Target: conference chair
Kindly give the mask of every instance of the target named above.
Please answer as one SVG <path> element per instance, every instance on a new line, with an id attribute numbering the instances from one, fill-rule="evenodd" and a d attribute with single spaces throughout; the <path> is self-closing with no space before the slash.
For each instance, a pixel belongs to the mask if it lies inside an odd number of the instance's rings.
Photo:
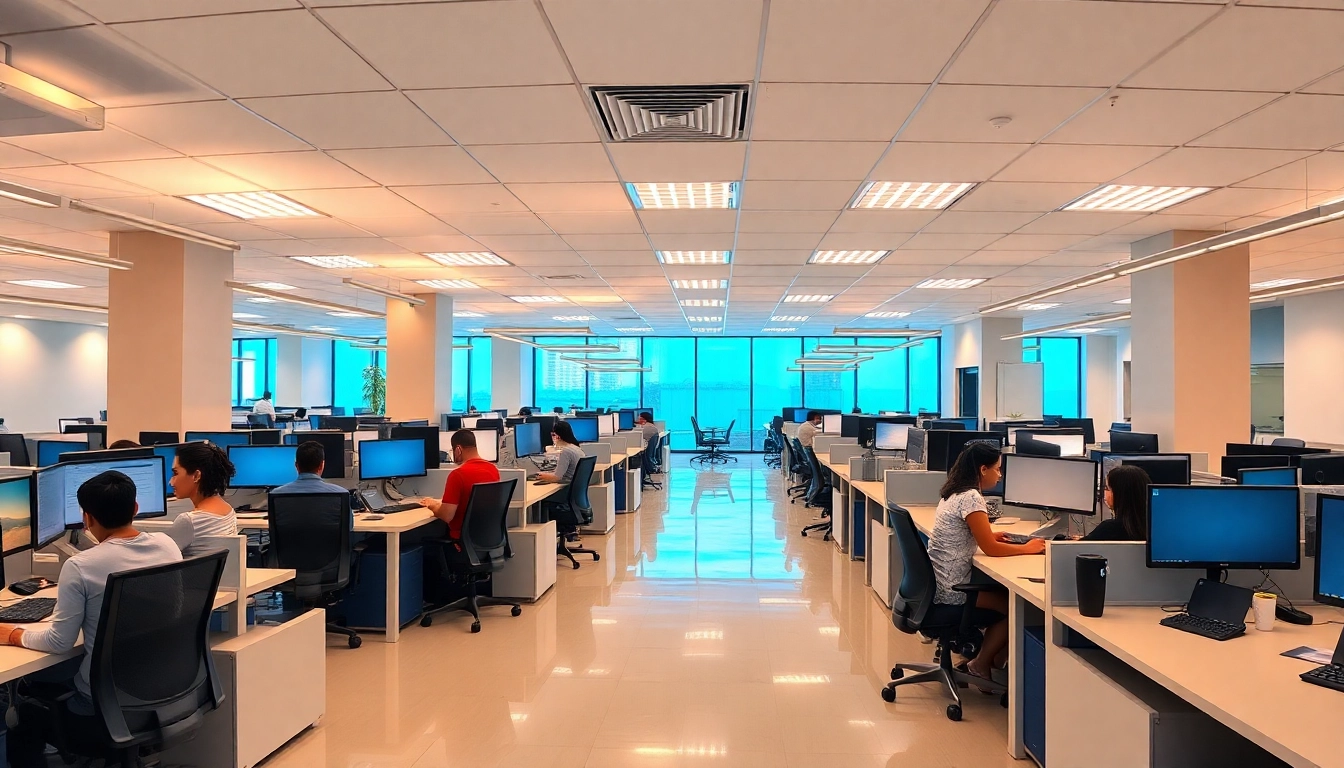
<path id="1" fill-rule="evenodd" d="M 594 563 L 600 559 L 600 554 L 593 550 L 580 547 L 570 548 L 566 542 L 566 534 L 591 523 L 593 519 L 593 512 L 589 498 L 589 486 L 597 459 L 593 456 L 586 456 L 577 463 L 565 500 L 546 505 L 549 516 L 557 522 L 557 555 L 564 556 L 571 562 L 574 569 L 579 569 L 579 564 L 574 555 L 579 554 L 592 555 Z"/>
<path id="2" fill-rule="evenodd" d="M 247 424 L 249 428 L 263 428 L 267 429 L 274 428 L 274 420 L 272 416 L 268 414 L 250 413 L 246 415 Z"/>
<path id="3" fill-rule="evenodd" d="M 958 653 L 967 658 L 973 658 L 983 639 L 982 630 L 1004 618 L 995 611 L 975 607 L 978 593 L 995 587 L 989 584 L 958 584 L 952 588 L 967 597 L 963 605 L 941 604 L 935 602 L 936 579 L 926 546 L 907 509 L 888 503 L 888 512 L 903 566 L 901 581 L 892 598 L 892 620 L 897 629 L 906 634 L 920 634 L 933 639 L 937 646 L 936 663 L 897 663 L 891 670 L 891 681 L 882 689 L 881 696 L 888 703 L 896 701 L 896 687 L 931 682 L 940 683 L 954 701 L 946 709 L 947 718 L 954 721 L 962 720 L 962 708 L 958 688 L 964 685 L 974 685 L 983 690 L 1001 694 L 1001 704 L 1006 705 L 1007 687 L 956 669 L 952 665 L 953 654 Z"/>
<path id="4" fill-rule="evenodd" d="M 318 607 L 330 608 L 338 602 L 339 594 L 351 584 L 354 555 L 351 542 L 353 520 L 349 493 L 272 494 L 268 495 L 268 523 L 269 543 L 267 551 L 268 567 L 294 569 L 297 577 L 286 587 L 306 609 Z M 350 649 L 359 648 L 363 641 L 354 630 L 328 621 L 325 631 L 347 637 Z"/>
<path id="5" fill-rule="evenodd" d="M 469 631 L 476 633 L 480 631 L 480 606 L 511 606 L 511 616 L 518 617 L 522 611 L 520 603 L 508 599 L 478 595 L 478 583 L 491 579 L 493 573 L 500 571 L 512 556 L 507 533 L 507 515 L 509 504 L 518 481 L 510 479 L 489 483 L 477 483 L 471 487 L 471 494 L 464 513 L 460 541 L 449 538 L 430 538 L 422 540 L 426 556 L 436 558 L 440 573 L 446 581 L 465 584 L 468 593 L 466 597 L 426 610 L 420 622 L 422 627 L 431 627 L 434 615 L 450 611 L 467 611 L 474 617 Z"/>
<path id="6" fill-rule="evenodd" d="M 1302 448 L 1306 447 L 1305 441 L 1297 438 L 1280 437 L 1272 440 L 1271 445 L 1274 446 L 1280 446 Z"/>
<path id="7" fill-rule="evenodd" d="M 691 420 L 698 451 L 697 455 L 691 459 L 691 463 L 698 463 L 702 464 L 706 462 L 713 464 L 726 463 L 730 460 L 736 462 L 737 458 L 721 450 L 729 444 L 735 420 L 731 421 L 726 431 L 716 427 L 704 429 L 700 427 L 696 418 L 692 415 Z M 721 430 L 725 433 L 721 437 Z"/>
<path id="8" fill-rule="evenodd" d="M 228 554 L 222 550 L 169 564 L 109 574 L 103 598 L 90 674 L 91 696 L 94 702 L 93 728 L 87 717 L 71 715 L 65 703 L 74 693 L 66 693 L 51 703 L 25 699 L 19 708 L 48 706 L 55 711 L 54 745 L 69 765 L 76 755 L 103 759 L 106 764 L 134 768 L 142 767 L 141 752 L 154 753 L 194 735 L 208 713 L 217 708 L 225 696 L 213 663 L 209 640 L 209 626 L 215 596 Z"/>

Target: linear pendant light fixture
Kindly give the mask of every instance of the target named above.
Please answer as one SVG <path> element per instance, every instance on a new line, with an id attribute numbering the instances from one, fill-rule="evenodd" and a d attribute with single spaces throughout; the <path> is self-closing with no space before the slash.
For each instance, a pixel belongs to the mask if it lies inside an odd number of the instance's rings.
<path id="1" fill-rule="evenodd" d="M 483 333 L 488 336 L 518 343 L 538 349 L 558 353 L 569 353 L 582 354 L 623 351 L 617 344 L 598 344 L 594 345 L 574 344 L 540 344 L 524 336 L 592 336 L 597 335 L 588 327 L 496 327 L 482 329 Z"/>
<path id="2" fill-rule="evenodd" d="M 60 260 L 92 266 L 121 270 L 129 270 L 134 266 L 132 262 L 79 251 L 42 245 L 0 236 L 0 253 L 11 253 L 35 256 Z"/>
<path id="3" fill-rule="evenodd" d="M 1006 341 L 1052 334 L 1128 320 L 1132 317 L 1129 312 L 1124 312 L 1099 316 L 1080 321 L 1026 331 L 1020 333 L 1002 336 L 1001 340 Z"/>
<path id="4" fill-rule="evenodd" d="M 78 200 L 71 199 L 69 203 L 69 208 L 127 224 L 137 229 L 154 232 L 213 247 L 236 251 L 241 249 L 240 245 L 236 242 L 187 228 L 161 222 Z"/>
<path id="5" fill-rule="evenodd" d="M 1250 303 L 1261 303 L 1274 300 L 1279 297 L 1302 293 L 1311 292 L 1344 286 L 1344 275 L 1290 284 L 1252 292 L 1250 296 Z"/>
<path id="6" fill-rule="evenodd" d="M 344 312 L 375 319 L 385 319 L 386 313 L 328 302 L 296 295 L 290 293 L 259 288 L 250 284 L 227 280 L 226 285 L 234 291 L 270 299 L 276 301 L 306 306 L 331 312 Z"/>
<path id="7" fill-rule="evenodd" d="M 832 336 L 843 337 L 905 337 L 910 340 L 941 336 L 942 330 L 927 330 L 907 328 L 851 328 L 835 327 L 832 332 Z"/>
<path id="8" fill-rule="evenodd" d="M 408 303 L 413 306 L 421 306 L 425 304 L 425 300 L 387 288 L 381 287 L 352 278 L 343 278 L 343 283 L 352 287 Z"/>
<path id="9" fill-rule="evenodd" d="M 981 307 L 978 312 L 982 315 L 1017 307 L 1048 297 L 1217 251 L 1344 218 L 1344 199 L 1332 202 L 1246 228 L 1225 233 L 1102 269 L 1050 288 L 1022 295 Z"/>
<path id="10" fill-rule="evenodd" d="M 22 305 L 94 313 L 107 314 L 108 308 L 103 306 L 80 304 L 76 303 L 14 295 L 0 294 L 0 303 L 18 304 Z"/>
<path id="11" fill-rule="evenodd" d="M 39 207 L 50 208 L 57 208 L 61 207 L 63 200 L 61 196 L 11 182 L 0 181 L 0 197 L 14 200 Z"/>
<path id="12" fill-rule="evenodd" d="M 303 329 L 286 326 L 234 321 L 232 324 L 235 329 L 264 333 L 270 333 L 317 338 L 349 341 L 353 343 L 371 343 L 375 341 L 365 337 L 360 337 L 310 329 Z"/>

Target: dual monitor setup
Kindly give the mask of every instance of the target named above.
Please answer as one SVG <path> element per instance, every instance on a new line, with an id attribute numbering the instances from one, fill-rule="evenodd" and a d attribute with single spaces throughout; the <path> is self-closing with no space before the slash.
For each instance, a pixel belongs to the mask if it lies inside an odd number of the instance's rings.
<path id="1" fill-rule="evenodd" d="M 1328 449 L 1248 443 L 1228 443 L 1221 461 L 1220 474 L 1224 477 L 1237 480 L 1241 483 L 1301 485 L 1344 485 L 1344 453 L 1331 453 Z"/>

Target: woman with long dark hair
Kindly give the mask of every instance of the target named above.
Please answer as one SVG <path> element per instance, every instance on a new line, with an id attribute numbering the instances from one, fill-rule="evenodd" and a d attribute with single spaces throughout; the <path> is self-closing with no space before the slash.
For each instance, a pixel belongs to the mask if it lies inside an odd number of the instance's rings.
<path id="1" fill-rule="evenodd" d="M 1148 488 L 1151 482 L 1146 472 L 1140 467 L 1129 465 L 1121 465 L 1112 469 L 1106 476 L 1104 498 L 1107 506 L 1113 511 L 1114 517 L 1098 524 L 1084 539 L 1095 541 L 1145 541 L 1147 537 L 1147 513 Z"/>
<path id="2" fill-rule="evenodd" d="M 972 442 L 967 444 L 952 466 L 942 487 L 928 552 L 936 577 L 935 602 L 939 604 L 964 605 L 966 595 L 951 588 L 956 585 L 972 582 L 972 560 L 978 549 L 988 555 L 998 557 L 1042 553 L 1045 549 L 1045 540 L 1035 539 L 1019 545 L 1004 540 L 1005 534 L 993 532 L 982 491 L 996 486 L 1001 478 L 1001 451 L 996 447 L 986 442 Z M 1007 614 L 1008 598 L 1005 589 L 979 592 L 976 601 L 977 607 L 994 611 L 1004 617 L 986 629 L 979 654 L 967 663 L 967 672 L 989 680 L 997 656 L 1006 649 L 1008 638 Z"/>
<path id="3" fill-rule="evenodd" d="M 204 536 L 237 535 L 236 513 L 223 496 L 236 470 L 223 449 L 205 442 L 183 444 L 177 448 L 170 485 L 177 499 L 190 499 L 194 509 L 177 515 L 168 533 L 181 549 L 184 557 L 191 557 L 210 549 L 207 545 L 196 540 Z"/>

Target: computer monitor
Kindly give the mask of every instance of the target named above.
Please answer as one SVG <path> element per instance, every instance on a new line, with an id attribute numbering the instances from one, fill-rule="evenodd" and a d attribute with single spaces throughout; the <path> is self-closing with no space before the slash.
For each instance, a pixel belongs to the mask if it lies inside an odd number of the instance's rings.
<path id="1" fill-rule="evenodd" d="M 462 416 L 460 420 L 460 428 L 465 429 L 474 429 L 481 418 L 479 415 L 472 415 L 468 416 Z"/>
<path id="2" fill-rule="evenodd" d="M 842 414 L 827 414 L 823 416 L 822 433 L 830 435 L 842 435 L 842 423 L 843 419 Z"/>
<path id="3" fill-rule="evenodd" d="M 925 466 L 928 471 L 948 471 L 968 442 L 985 441 L 1002 448 L 1002 435 L 997 433 L 965 430 L 925 430 Z"/>
<path id="4" fill-rule="evenodd" d="M 1226 443 L 1225 455 L 1276 455 L 1299 456 L 1330 453 L 1329 449 L 1255 443 Z"/>
<path id="5" fill-rule="evenodd" d="M 839 433 L 841 437 L 851 438 L 859 438 L 863 430 L 864 419 L 872 417 L 855 414 L 840 414 L 840 429 Z M 828 418 L 824 415 L 823 419 Z"/>
<path id="6" fill-rule="evenodd" d="M 621 409 L 618 413 L 618 426 L 621 431 L 633 430 L 637 414 L 634 409 Z"/>
<path id="7" fill-rule="evenodd" d="M 925 462 L 926 458 L 926 443 L 927 433 L 925 430 L 910 426 L 907 431 L 907 436 L 906 457 L 907 461 L 921 464 Z"/>
<path id="8" fill-rule="evenodd" d="M 1319 494 L 1317 498 L 1316 515 L 1316 533 L 1314 555 L 1315 566 L 1314 583 L 1314 600 L 1319 603 L 1344 608 L 1344 496 Z"/>
<path id="9" fill-rule="evenodd" d="M 1111 452 L 1122 453 L 1157 453 L 1159 450 L 1158 435 L 1151 433 L 1113 431 L 1109 435 Z"/>
<path id="10" fill-rule="evenodd" d="M 1123 431 L 1127 432 L 1132 430 L 1132 424 L 1125 422 L 1113 422 L 1108 430 L 1114 432 Z"/>
<path id="11" fill-rule="evenodd" d="M 461 421 L 463 417 L 459 414 L 442 414 L 440 420 L 440 427 L 441 431 L 449 432 L 458 430 L 462 428 Z"/>
<path id="12" fill-rule="evenodd" d="M 32 474 L 12 477 L 0 478 L 0 556 L 8 556 L 34 547 Z"/>
<path id="13" fill-rule="evenodd" d="M 185 435 L 185 442 L 195 442 L 206 441 L 218 447 L 225 448 L 236 445 L 240 446 L 251 445 L 248 431 L 213 432 L 207 431 L 187 431 Z"/>
<path id="14" fill-rule="evenodd" d="M 1322 454 L 1320 455 L 1303 455 L 1298 460 L 1298 464 L 1301 469 L 1301 481 L 1303 485 L 1344 485 L 1344 454 Z"/>
<path id="15" fill-rule="evenodd" d="M 1056 443 L 1037 439 L 1027 433 L 1020 432 L 1016 435 L 1015 448 L 1015 455 L 1034 456 L 1059 457 L 1063 455 L 1062 447 Z"/>
<path id="16" fill-rule="evenodd" d="M 1003 470 L 1004 504 L 1074 514 L 1095 515 L 1096 509 L 1099 464 L 1089 459 L 1044 457 L 1007 454 L 1002 459 Z"/>
<path id="17" fill-rule="evenodd" d="M 958 422 L 962 425 L 963 429 L 970 430 L 980 430 L 980 417 L 943 417 L 937 421 L 950 422 Z"/>
<path id="18" fill-rule="evenodd" d="M 1025 435 L 1037 441 L 1049 443 L 1060 447 L 1060 456 L 1083 456 L 1086 452 L 1086 439 L 1081 429 L 1067 428 L 1055 428 L 1046 430 L 1032 429 L 1017 429 L 1016 434 L 1017 445 L 1020 451 L 1020 440 Z"/>
<path id="19" fill-rule="evenodd" d="M 86 481 L 106 471 L 115 470 L 127 475 L 134 483 L 137 489 L 138 519 L 165 516 L 166 509 L 165 475 L 162 458 L 157 455 L 139 458 L 61 463 L 38 470 L 36 477 L 37 518 L 39 531 L 38 543 L 47 541 L 59 518 L 64 528 L 77 529 L 83 526 L 82 512 L 77 501 L 78 488 Z"/>
<path id="20" fill-rule="evenodd" d="M 87 452 L 88 446 L 82 442 L 49 440 L 36 440 L 37 456 L 37 466 L 42 467 L 53 465 L 61 461 L 62 454 L 73 452 Z"/>
<path id="21" fill-rule="evenodd" d="M 80 461 L 102 461 L 129 458 L 143 458 L 155 455 L 152 447 L 136 447 L 138 448 L 109 449 L 90 451 L 74 451 L 66 452 L 61 455 L 61 461 L 66 463 Z"/>
<path id="22" fill-rule="evenodd" d="M 260 446 L 275 446 L 282 445 L 282 433 L 280 429 L 263 428 L 247 430 L 249 437 L 249 445 Z"/>
<path id="23" fill-rule="evenodd" d="M 298 446 L 305 442 L 314 441 L 322 445 L 324 456 L 324 467 L 320 477 L 326 479 L 341 479 L 345 477 L 345 434 L 339 431 L 331 430 L 310 430 L 287 435 L 285 444 Z"/>
<path id="24" fill-rule="evenodd" d="M 298 474 L 295 464 L 297 446 L 286 445 L 272 446 L 238 446 L 234 445 L 227 448 L 228 457 L 235 469 L 235 474 L 229 484 L 231 488 L 255 489 L 273 488 L 297 480 Z"/>
<path id="25" fill-rule="evenodd" d="M 807 420 L 807 414 L 813 409 L 805 407 L 796 407 L 788 420 L 801 424 Z"/>
<path id="26" fill-rule="evenodd" d="M 526 419 L 526 423 L 536 423 L 540 425 L 541 439 L 543 448 L 551 447 L 553 443 L 551 435 L 558 418 L 553 415 L 540 415 L 538 416 L 531 416 Z"/>
<path id="27" fill-rule="evenodd" d="M 963 421 L 951 419 L 931 419 L 926 421 L 926 428 L 933 430 L 965 430 L 968 428 Z"/>
<path id="28" fill-rule="evenodd" d="M 1243 468 L 1238 471 L 1238 483 L 1242 485 L 1265 486 L 1297 486 L 1299 482 L 1298 468 L 1290 467 Z"/>
<path id="29" fill-rule="evenodd" d="M 494 430 L 497 434 L 502 434 L 505 429 L 504 418 L 482 417 L 476 420 L 474 424 L 470 428 L 474 430 Z"/>
<path id="30" fill-rule="evenodd" d="M 354 416 L 327 415 L 318 417 L 315 428 L 322 430 L 336 430 L 347 433 L 352 433 L 357 430 L 359 419 Z"/>
<path id="31" fill-rule="evenodd" d="M 1298 488 L 1237 485 L 1208 485 L 1170 486 L 1154 485 L 1149 487 L 1147 565 L 1156 568 L 1205 568 L 1213 579 L 1223 569 L 1298 569 L 1300 565 L 1300 520 Z"/>
<path id="32" fill-rule="evenodd" d="M 141 446 L 169 445 L 181 442 L 180 434 L 176 432 L 146 431 L 139 432 L 139 442 Z"/>
<path id="33" fill-rule="evenodd" d="M 544 451 L 541 440 L 541 425 L 537 423 L 523 423 L 514 427 L 515 457 L 521 458 L 540 454 Z"/>
<path id="34" fill-rule="evenodd" d="M 182 445 L 186 445 L 188 443 L 177 443 L 179 444 L 155 445 L 150 448 L 154 455 L 163 459 L 164 465 L 164 474 L 163 487 L 166 496 L 171 497 L 174 495 L 171 485 L 171 479 L 173 472 L 173 466 L 176 456 L 177 449 Z"/>
<path id="35" fill-rule="evenodd" d="M 584 418 L 572 418 L 567 421 L 570 426 L 574 434 L 576 440 L 580 442 L 594 442 L 598 440 L 599 436 L 598 421 L 596 417 L 588 417 Z"/>
<path id="36" fill-rule="evenodd" d="M 908 445 L 908 437 L 912 426 L 908 424 L 883 422 L 878 422 L 875 426 L 875 435 L 873 443 L 874 450 L 906 450 Z"/>
<path id="37" fill-rule="evenodd" d="M 359 466 L 359 476 L 361 480 L 379 480 L 397 478 L 425 476 L 427 472 L 424 460 L 425 450 L 422 438 L 409 439 L 365 440 L 358 444 Z"/>
<path id="38" fill-rule="evenodd" d="M 389 429 L 391 439 L 421 439 L 424 443 L 426 468 L 440 468 L 439 431 L 437 427 L 426 426 L 394 426 Z"/>
<path id="39" fill-rule="evenodd" d="M 471 430 L 476 437 L 477 449 L 480 456 L 483 460 L 493 463 L 498 461 L 499 453 L 498 454 L 500 436 L 498 432 L 489 429 L 479 430 Z"/>
<path id="40" fill-rule="evenodd" d="M 1238 455 L 1222 457 L 1220 463 L 1220 475 L 1232 479 L 1236 479 L 1240 470 L 1247 468 L 1288 467 L 1292 465 L 1292 457 L 1280 455 Z"/>
<path id="41" fill-rule="evenodd" d="M 94 450 L 105 448 L 107 444 L 106 436 L 108 427 L 104 424 L 79 423 L 66 425 L 61 430 L 63 434 L 87 434 L 87 448 Z"/>
<path id="42" fill-rule="evenodd" d="M 1103 479 L 1114 466 L 1125 465 L 1136 466 L 1144 470 L 1152 484 L 1171 485 L 1189 485 L 1191 481 L 1191 461 L 1190 454 L 1156 454 L 1126 455 L 1108 454 L 1103 461 Z"/>
<path id="43" fill-rule="evenodd" d="M 1073 428 L 1082 430 L 1086 444 L 1091 445 L 1096 443 L 1094 423 L 1092 418 L 1074 418 L 1064 417 L 1057 420 L 1058 426 L 1065 428 Z"/>
<path id="44" fill-rule="evenodd" d="M 32 466 L 24 436 L 17 433 L 0 433 L 0 453 L 8 453 L 10 466 Z"/>
<path id="45" fill-rule="evenodd" d="M 613 436 L 616 432 L 617 418 L 615 414 L 604 414 L 596 417 L 599 437 Z"/>

